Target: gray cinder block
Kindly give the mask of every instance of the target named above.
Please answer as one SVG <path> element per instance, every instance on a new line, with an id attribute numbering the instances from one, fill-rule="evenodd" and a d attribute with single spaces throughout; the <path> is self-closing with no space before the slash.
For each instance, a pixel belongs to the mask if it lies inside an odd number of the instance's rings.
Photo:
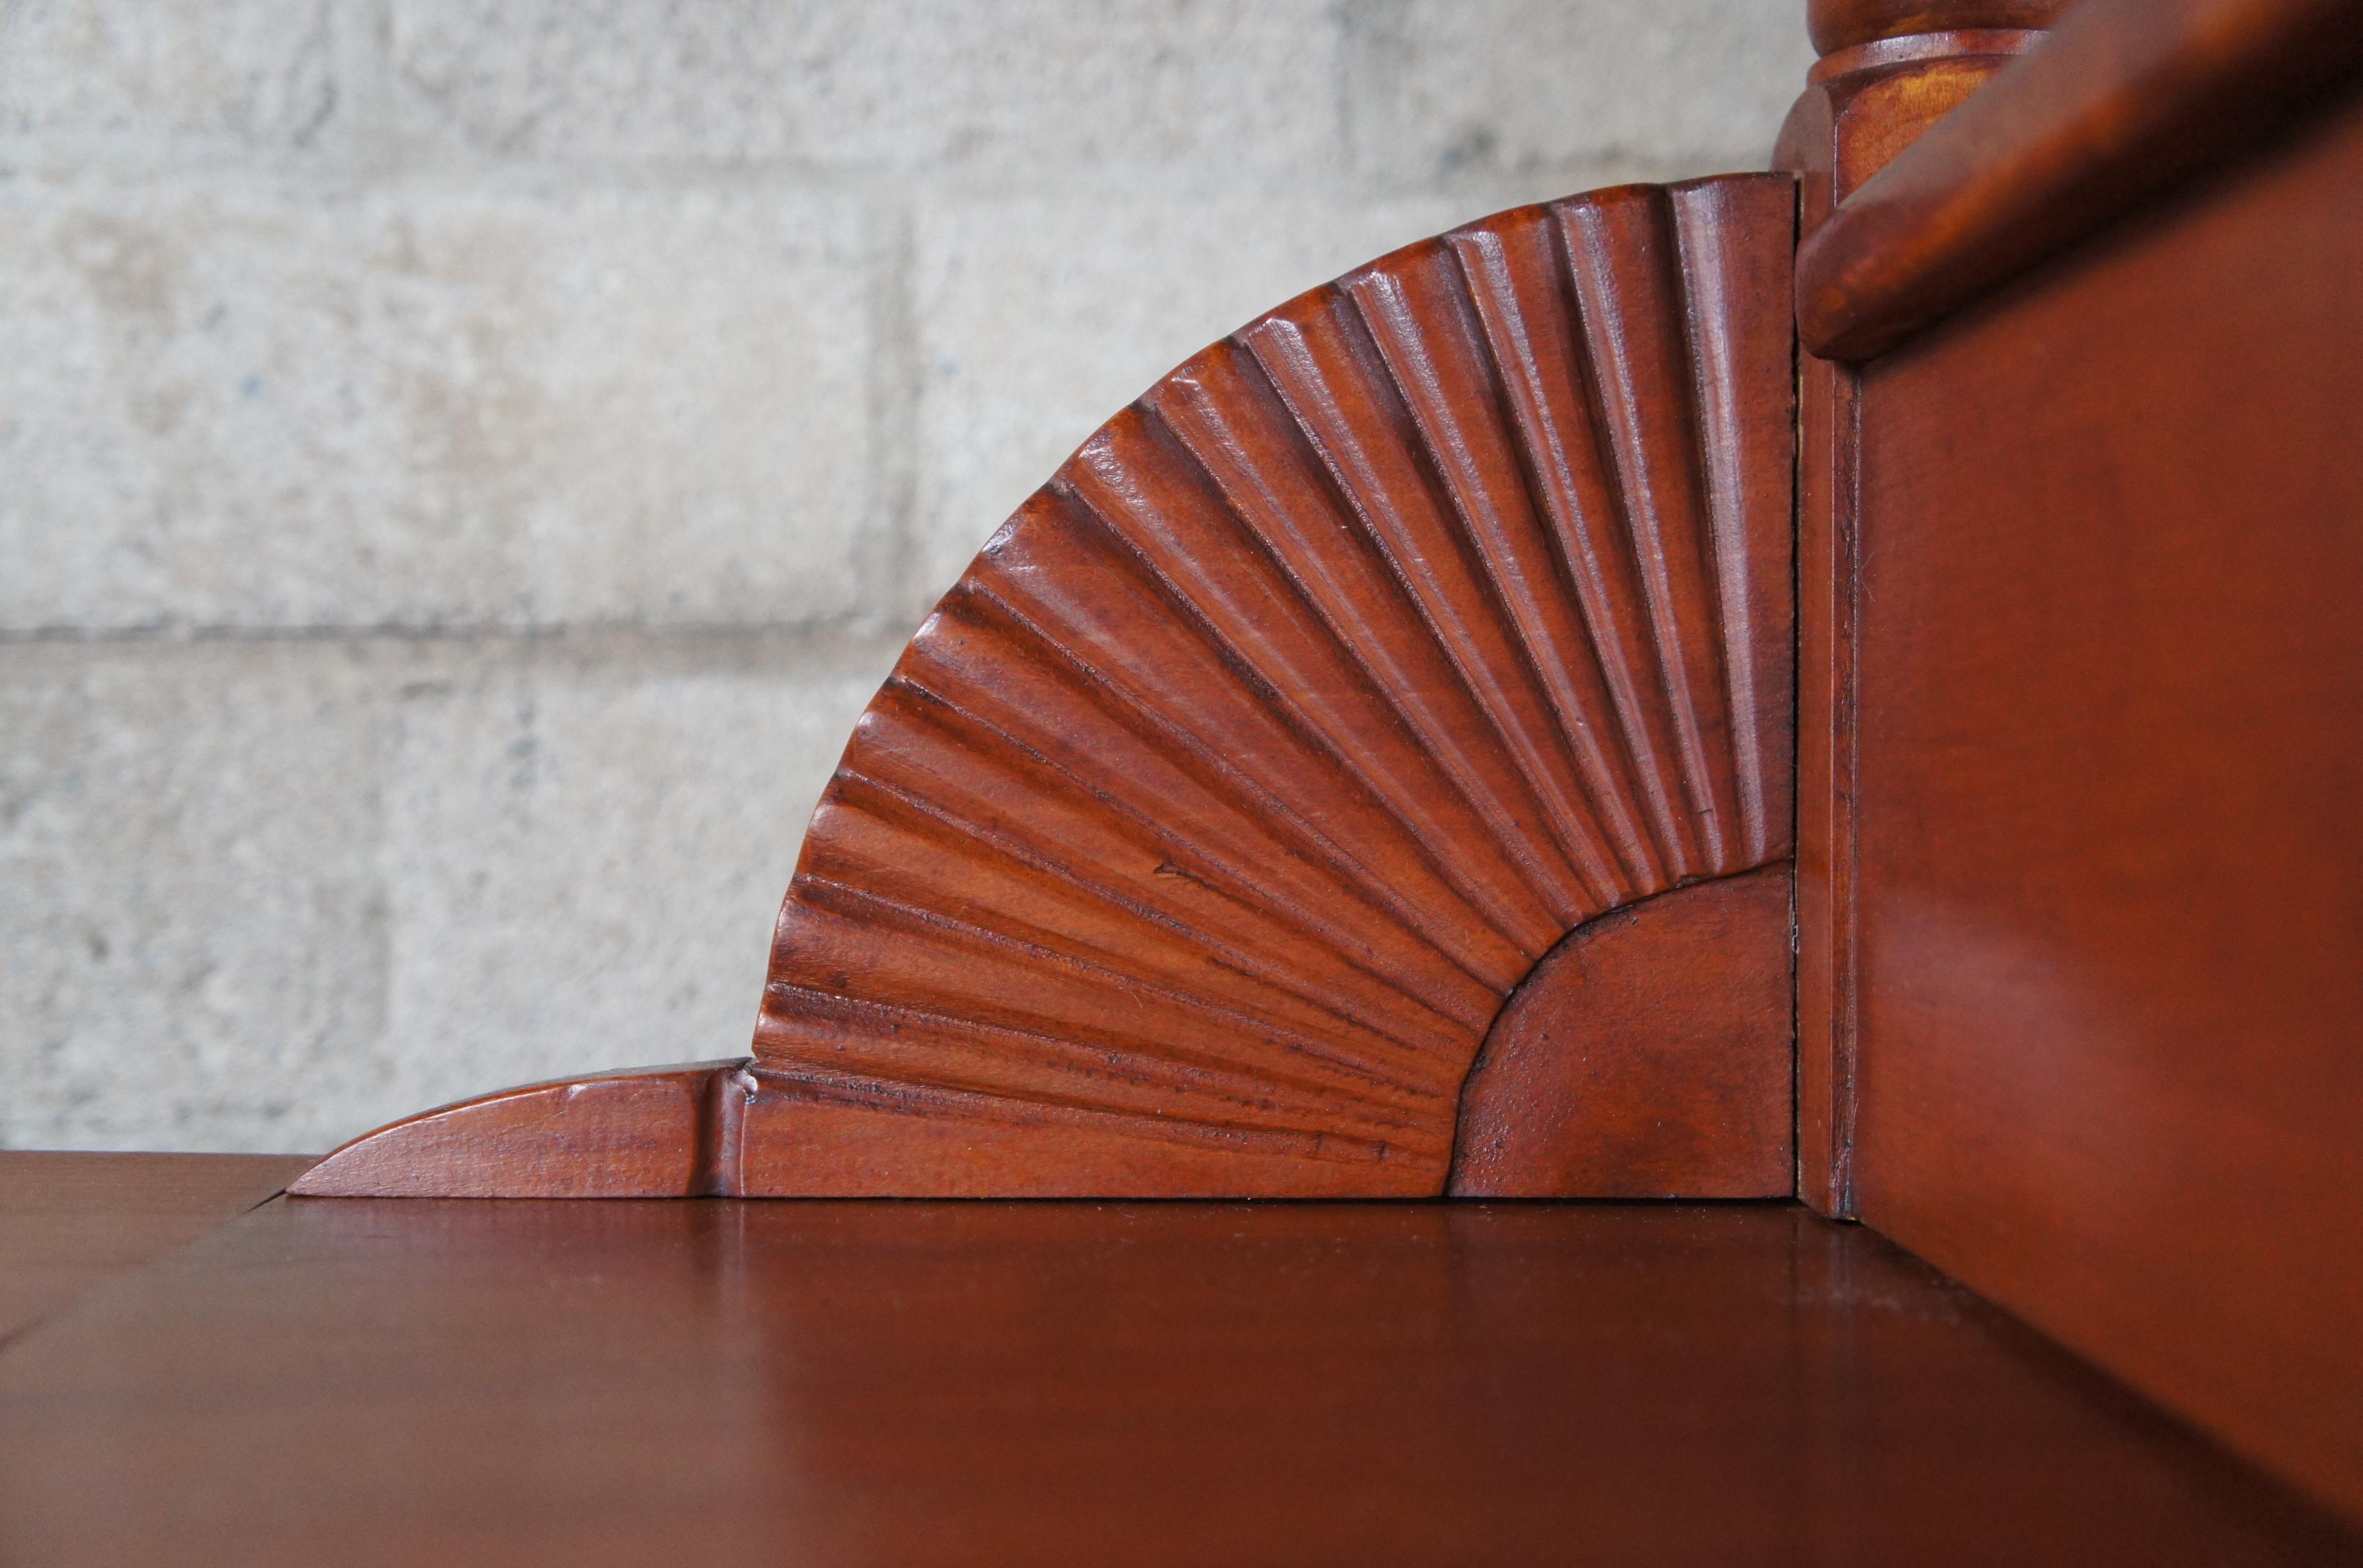
<path id="1" fill-rule="evenodd" d="M 738 1055 L 749 1049 L 775 919 L 809 814 L 859 713 L 882 679 L 900 641 L 815 648 L 793 639 L 738 635 L 665 640 L 617 633 L 595 639 L 455 650 L 402 694 L 386 788 L 385 854 L 391 948 L 386 1038 L 406 1099 L 383 1114 L 578 1069 Z M 368 1115 L 338 1131 L 364 1131 Z"/>
<path id="2" fill-rule="evenodd" d="M 0 662 L 0 1143 L 16 1146 L 281 1150 L 317 1146 L 337 1105 L 382 1102 L 389 910 L 381 872 L 383 760 L 390 734 L 380 658 L 332 645 L 293 642 L 11 646 Z"/>
<path id="3" fill-rule="evenodd" d="M 842 202 L 726 189 L 611 189 L 554 193 L 499 185 L 331 186 L 248 176 L 0 183 L 0 625 L 105 627 L 788 621 L 841 614 L 857 601 L 856 539 L 867 519 L 869 328 L 860 223 Z"/>
<path id="4" fill-rule="evenodd" d="M 1761 166 L 1814 59 L 1798 5 L 1747 0 L 1403 0 L 1349 13 L 1366 18 L 1354 36 L 1351 113 L 1358 166 L 1375 179 L 1419 183 L 1510 181 L 1509 193 L 1521 200 L 1559 195 L 1603 164 L 1622 166 L 1621 179 L 1668 179 Z"/>
<path id="5" fill-rule="evenodd" d="M 41 1146 L 310 1149 L 440 1099 L 554 1072 L 738 1052 L 747 1043 L 771 926 L 812 800 L 900 639 L 1000 521 L 1096 425 L 1183 357 L 1292 293 L 1450 222 L 1591 184 L 1758 166 L 1811 54 L 1791 0 L 52 0 L 0 4 L 0 1143 Z"/>
<path id="6" fill-rule="evenodd" d="M 1443 197 L 1371 200 L 1187 197 L 945 202 L 920 214 L 916 226 L 915 307 L 920 361 L 917 583 L 930 598 L 947 589 L 994 528 L 1099 425 L 1182 360 L 1275 304 L 1390 248 L 1469 215 Z"/>
<path id="7" fill-rule="evenodd" d="M 612 159 L 782 160 L 827 165 L 910 168 L 937 162 L 997 169 L 1194 161 L 1266 169 L 1336 160 L 1339 126 L 1338 18 L 1323 0 L 1104 0 L 1094 5 L 1068 0 L 795 0 L 776 6 L 695 2 L 590 6 L 563 0 L 394 0 L 394 64 L 405 127 L 494 154 Z"/>
<path id="8" fill-rule="evenodd" d="M 99 138 L 117 146 L 146 141 L 283 149 L 307 145 L 332 119 L 338 105 L 329 0 L 13 0 L 0 9 L 0 146 L 27 136 Z"/>

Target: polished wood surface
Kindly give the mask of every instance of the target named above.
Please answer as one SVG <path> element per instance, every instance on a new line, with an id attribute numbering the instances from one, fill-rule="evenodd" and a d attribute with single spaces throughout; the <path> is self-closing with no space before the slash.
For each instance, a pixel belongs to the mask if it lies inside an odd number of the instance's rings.
<path id="1" fill-rule="evenodd" d="M 2280 1563 L 2357 1562 L 2357 1544 L 2263 1479 L 1858 1228 L 1826 1226 L 1792 1206 L 1177 1205 L 286 1200 L 272 1204 L 98 1295 L 0 1353 L 0 1561 L 32 1563 Z"/>
<path id="2" fill-rule="evenodd" d="M 409 1121 L 338 1154 L 309 1184 L 316 1192 L 591 1194 L 696 1188 L 775 1196 L 1417 1197 L 1440 1194 L 1450 1172 L 1462 1079 L 1504 1000 L 1572 928 L 1642 899 L 1786 859 L 1791 830 L 1792 183 L 1775 175 L 1600 192 L 1503 214 L 1394 253 L 1279 308 L 1189 361 L 1097 433 L 1000 532 L 922 628 L 859 725 L 811 825 L 780 920 L 750 1065 L 724 1099 L 737 1142 L 720 1178 L 682 1135 L 721 1079 L 627 1075 L 505 1095 Z M 1712 982 L 1714 958 L 1666 949 L 1660 986 Z M 1603 1099 L 1569 1111 L 1664 1121 L 1677 1110 Z"/>
<path id="3" fill-rule="evenodd" d="M 1853 371 L 1847 366 L 1801 352 L 1798 359 L 1797 513 L 1797 1095 L 1798 1194 L 1821 1212 L 1850 1215 L 1856 1050 L 1853 863 L 1856 562 L 1854 497 L 1858 423 Z M 1809 235 L 1826 223 L 1835 207 L 2044 36 L 2034 28 L 1963 28 L 1855 42 L 1848 28 L 1825 28 L 1817 8 L 1815 36 L 1840 46 L 1819 61 L 1783 127 L 1774 163 L 1799 179 L 1800 232 Z M 2002 18 L 1959 6 L 1940 17 L 1968 24 Z M 2043 18 L 2030 7 L 2008 18 L 2031 23 Z M 1886 13 L 1875 6 L 1859 8 L 1858 19 Z"/>
<path id="4" fill-rule="evenodd" d="M 1462 1089 L 1450 1195 L 1492 1198 L 1787 1197 L 1793 1189 L 1793 1048 L 1791 873 L 1781 866 L 1664 894 L 1581 926 L 1542 961 L 1501 1011 Z"/>
<path id="5" fill-rule="evenodd" d="M 814 821 L 780 923 L 754 1055 L 801 1097 L 749 1106 L 749 1176 L 768 1193 L 851 1190 L 925 1195 L 1421 1196 L 1443 1188 L 1460 1082 L 1502 1000 L 1571 927 L 1643 896 L 1759 865 L 1786 849 L 1788 326 L 1767 304 L 1787 272 L 1793 226 L 1786 182 L 1746 175 L 1669 189 L 1632 186 L 1504 214 L 1398 252 L 1284 305 L 1193 359 L 1101 431 L 1004 527 L 937 610 L 862 722 Z"/>
<path id="6" fill-rule="evenodd" d="M 305 1171 L 289 1190 L 308 1197 L 386 1197 L 651 1198 L 741 1195 L 743 1188 L 741 1153 L 744 1106 L 754 1091 L 747 1057 L 592 1076 L 515 1088 L 416 1114 L 346 1144 Z"/>
<path id="7" fill-rule="evenodd" d="M 0 1344 L 64 1307 L 109 1277 L 131 1269 L 205 1232 L 277 1193 L 312 1162 L 309 1156 L 0 1151 Z"/>
<path id="8" fill-rule="evenodd" d="M 2093 0 L 2041 41 L 2059 6 L 1824 0 L 1817 65 L 1769 177 L 1621 189 L 1503 215 L 1387 258 L 1243 328 L 1115 419 L 1012 521 L 914 643 L 830 785 L 784 910 L 754 1057 L 538 1085 L 409 1120 L 347 1148 L 302 1184 L 320 1193 L 1381 1196 L 1786 1191 L 1781 923 L 1789 910 L 1789 458 L 1798 521 L 1797 1190 L 1897 1237 L 2363 1524 L 2363 403 L 2361 8 L 2317 0 Z M 1786 1207 L 308 1203 L 277 1202 L 62 1310 L 51 1287 L 0 1364 L 0 1560 L 186 1558 L 227 1522 L 221 1561 L 744 1557 L 863 1560 L 2363 1561 L 2354 1536 L 1884 1248 Z M 1796 294 L 1808 341 L 1792 414 L 1784 298 L 1794 195 L 1810 241 Z"/>
<path id="9" fill-rule="evenodd" d="M 1860 359 L 1883 352 L 2067 244 L 2088 235 L 2210 159 L 2251 146 L 2328 84 L 2352 78 L 2363 61 L 2363 8 L 2349 0 L 2089 0 L 2060 24 L 2047 47 L 2027 57 L 1846 196 L 1827 221 L 1810 230 L 1798 259 L 1798 328 L 1807 349 L 1829 359 Z"/>
<path id="10" fill-rule="evenodd" d="M 2046 37 L 2043 29 L 2032 28 L 1963 28 L 1880 39 L 1823 55 L 1780 132 L 1771 165 L 1799 179 L 1801 235 L 1809 237 L 1827 222 L 1836 205 L 1968 99 L 1996 72 Z"/>
<path id="11" fill-rule="evenodd" d="M 2363 117 L 2353 104 L 2243 168 L 2191 189 L 1864 372 L 1860 384 L 1858 905 L 1861 971 L 1856 1184 L 1862 1218 L 2363 1518 Z"/>

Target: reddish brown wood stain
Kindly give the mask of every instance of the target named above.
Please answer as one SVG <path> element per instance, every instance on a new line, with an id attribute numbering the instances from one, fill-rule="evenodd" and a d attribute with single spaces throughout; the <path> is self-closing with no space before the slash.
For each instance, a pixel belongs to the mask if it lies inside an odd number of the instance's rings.
<path id="1" fill-rule="evenodd" d="M 114 1275 L 129 1271 L 268 1199 L 312 1163 L 307 1156 L 0 1151 L 0 1344 L 9 1340 Z"/>
<path id="2" fill-rule="evenodd" d="M 1929 132 L 1912 156 L 1871 175 L 1806 242 L 1798 259 L 1798 328 L 1807 348 L 1826 357 L 1855 361 L 1883 352 L 2213 158 L 2236 151 L 2354 70 L 2363 55 L 2363 10 L 2349 0 L 2091 0 L 2063 22 L 2048 46 Z"/>
<path id="3" fill-rule="evenodd" d="M 2363 240 L 2363 112 L 2351 107 L 2256 166 L 2053 268 L 1865 373 L 1861 393 L 1860 828 L 1861 1081 L 1856 1172 L 1863 1217 L 2219 1431 L 2363 1514 L 2363 303 L 2354 287 Z"/>
<path id="4" fill-rule="evenodd" d="M 2355 1561 L 2355 1540 L 2238 1463 L 1859 1227 L 1829 1226 L 1788 1205 L 355 1202 L 276 1203 L 116 1286 L 0 1353 L 0 1561 L 34 1564 L 2302 1564 Z"/>
<path id="5" fill-rule="evenodd" d="M 505 1095 L 412 1121 L 342 1151 L 302 1185 L 306 1193 L 738 1191 L 760 1195 L 1378 1197 L 1440 1194 L 1450 1166 L 1462 1078 L 1503 999 L 1571 927 L 1643 898 L 1785 858 L 1791 833 L 1791 183 L 1778 176 L 1733 176 L 1671 187 L 1629 186 L 1503 214 L 1395 253 L 1278 309 L 1193 359 L 1102 429 L 1000 532 L 921 631 L 859 725 L 814 821 L 781 920 L 730 1157 L 691 1140 L 715 1078 L 633 1075 Z"/>
<path id="6" fill-rule="evenodd" d="M 2026 61 L 2048 0 L 1816 0 L 1822 61 L 1781 138 L 1811 237 L 1799 294 L 1810 354 L 1790 408 L 1790 186 L 1765 177 L 1620 189 L 1506 214 L 1395 254 L 1277 310 L 1192 361 L 1107 425 L 1004 529 L 919 635 L 848 748 L 789 891 L 753 1058 L 533 1087 L 398 1123 L 316 1168 L 304 1191 L 1368 1196 L 1781 1191 L 1789 1148 L 1778 1067 L 1790 808 L 1788 489 L 1793 435 L 1800 567 L 1797 1160 L 1806 1198 L 1866 1218 L 2351 1513 L 2363 1518 L 2363 1055 L 2354 801 L 2363 778 L 2363 493 L 2357 491 L 2363 14 L 2342 0 L 2092 0 Z M 1254 1490 L 1319 1432 L 1379 1430 L 1334 1473 L 1421 1460 L 1325 1518 L 1336 1555 L 1679 1543 L 1714 1560 L 2351 1560 L 2351 1540 L 2171 1458 L 2032 1405 L 1991 1404 L 1991 1365 L 1943 1375 L 1917 1415 L 1825 1409 L 1862 1348 L 1825 1320 L 1857 1264 L 1792 1250 L 1788 1297 L 1732 1309 L 1727 1269 L 1662 1299 L 1636 1286 L 1575 1303 L 1525 1293 L 1545 1242 L 1510 1225 L 1515 1391 L 1589 1324 L 1679 1318 L 1692 1344 L 1771 1326 L 1792 1353 L 1768 1404 L 1789 1470 L 1763 1496 L 1936 1496 L 1856 1537 L 1792 1508 L 1781 1539 L 1717 1534 L 1712 1506 L 1640 1528 L 1620 1504 L 1732 1444 L 1730 1423 L 1680 1432 L 1681 1463 L 1625 1467 L 1630 1427 L 1501 1446 L 1403 1401 L 1405 1355 L 1492 1309 L 1437 1258 L 1489 1255 L 1481 1209 L 1248 1209 L 1281 1273 L 1233 1291 L 1187 1237 L 1148 1264 L 1141 1312 L 1279 1304 L 1267 1360 L 1178 1448 L 1130 1429 L 1120 1472 L 1069 1485 L 1106 1445 L 1044 1438 L 1034 1355 L 1003 1442 L 1058 1479 L 1037 1507 L 863 1516 L 897 1558 L 1053 1519 L 1101 1556 L 1140 1539 L 1117 1494 L 1234 1555 L 1302 1519 L 1306 1487 Z M 137 1350 L 118 1393 L 202 1382 L 183 1296 L 6 1364 L 21 1436 L 0 1527 L 95 1540 L 110 1519 L 74 1512 L 111 1462 L 175 1474 L 223 1445 L 167 1417 L 127 1446 L 83 1396 Z M 819 1299 L 861 1367 L 900 1364 L 877 1310 L 906 1297 L 966 1335 L 896 1211 Z M 942 1473 L 910 1452 L 975 1452 L 974 1409 L 879 1441 L 869 1418 L 936 1397 L 926 1375 L 849 1397 L 854 1476 Z M 1726 1409 L 1736 1361 L 1637 1387 L 1630 1355 L 1547 1408 Z M 1085 1209 L 966 1210 L 1023 1305 L 1039 1237 Z M 305 1248 L 301 1204 L 249 1223 L 216 1286 L 227 1300 Z M 614 1224 L 827 1227 L 877 1211 L 622 1207 Z M 1584 1506 L 1514 1519 L 1470 1502 L 1539 1452 Z M 380 1292 L 499 1231 L 498 1271 L 533 1235 L 418 1207 L 445 1242 L 397 1253 Z M 1053 1413 L 1206 1398 L 1204 1353 L 1163 1383 L 1100 1375 Z M 538 1297 L 509 1317 L 464 1306 L 423 1342 L 457 1360 L 513 1317 L 527 1361 L 551 1322 Z M 721 1302 L 794 1309 L 760 1262 L 734 1252 L 685 1275 Z M 1364 1286 L 1302 1299 L 1304 1230 L 1337 1223 Z M 1161 1460 L 1224 1455 L 1274 1430 L 1249 1467 L 1164 1494 Z M 315 1369 L 296 1367 L 281 1456 L 316 1452 Z M 336 1239 L 307 1322 L 357 1320 Z M 2235 160 L 2103 237 L 2130 204 L 2206 159 Z M 1880 1470 L 1898 1439 L 2000 1432 Z M 2041 1480 L 2018 1535 L 1991 1479 Z M 660 1453 L 716 1452 L 704 1406 Z M 727 1397 L 747 1362 L 678 1364 Z M 638 1231 L 621 1271 L 646 1270 L 663 1235 Z M 698 1517 L 752 1519 L 742 1486 Z"/>
<path id="7" fill-rule="evenodd" d="M 743 1108 L 754 1087 L 739 1060 L 646 1068 L 519 1087 L 421 1113 L 376 1131 L 315 1165 L 289 1190 L 302 1197 L 671 1198 L 740 1192 L 739 1146 Z"/>
<path id="8" fill-rule="evenodd" d="M 1579 927 L 1537 967 L 1501 1012 L 1464 1087 L 1450 1194 L 1457 1197 L 1744 1198 L 1787 1196 L 1792 1190 L 1792 1009 L 1790 874 L 1781 867 L 1670 892 Z"/>
<path id="9" fill-rule="evenodd" d="M 1686 879 L 1743 871 L 1786 849 L 1787 326 L 1770 302 L 1788 264 L 1791 196 L 1780 180 L 1740 176 L 1668 190 L 1636 186 L 1505 214 L 1394 254 L 1289 304 L 1194 359 L 1103 430 L 1003 529 L 920 633 L 857 734 L 815 820 L 782 919 L 754 1055 L 793 1095 L 757 1100 L 750 1122 L 750 1189 L 982 1194 L 1414 1195 L 1443 1187 L 1461 1077 L 1502 999 L 1570 926 Z"/>
<path id="10" fill-rule="evenodd" d="M 1853 500 L 1857 435 L 1854 377 L 1845 365 L 1800 353 L 1797 446 L 1798 671 L 1797 706 L 1797 1121 L 1799 1195 L 1825 1214 L 1852 1213 L 1856 933 L 1852 924 L 1856 568 Z M 1825 52 L 1782 129 L 1773 162 L 1799 178 L 1801 233 L 1817 234 L 1841 202 L 2043 37 L 2036 28 L 2062 7 L 1959 0 L 1924 6 L 1871 0 L 1824 0 L 1812 9 L 1813 35 Z"/>
<path id="11" fill-rule="evenodd" d="M 1833 83 L 1807 94 L 1786 150 L 1803 174 L 1809 241 L 1800 268 L 1808 333 L 1836 352 L 1904 346 L 1857 368 L 1805 358 L 1801 450 L 1800 1083 L 1804 1195 L 1876 1224 L 2235 1441 L 2362 1516 L 2363 1081 L 2354 1043 L 2363 1011 L 2352 811 L 2362 707 L 2363 495 L 2356 488 L 2358 208 L 2357 10 L 2308 0 L 2093 0 L 1927 136 L 1895 152 L 1891 129 L 1867 133 L 1891 161 L 1865 181 Z M 2213 171 L 2124 219 L 2126 203 L 2206 156 Z"/>

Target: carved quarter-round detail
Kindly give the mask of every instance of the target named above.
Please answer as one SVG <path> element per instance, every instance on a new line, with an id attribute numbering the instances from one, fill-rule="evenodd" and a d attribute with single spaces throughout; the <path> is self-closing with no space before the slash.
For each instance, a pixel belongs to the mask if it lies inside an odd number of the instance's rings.
<path id="1" fill-rule="evenodd" d="M 780 920 L 760 1022 L 747 1134 L 748 1191 L 1434 1194 L 1446 1182 L 1461 1081 L 1503 999 L 1572 926 L 1670 888 L 1766 865 L 1789 852 L 1792 186 L 1776 176 L 1735 176 L 1668 188 L 1630 186 L 1505 213 L 1396 252 L 1275 310 L 1185 363 L 1096 433 L 998 533 L 919 632 L 858 726 L 814 820 Z"/>

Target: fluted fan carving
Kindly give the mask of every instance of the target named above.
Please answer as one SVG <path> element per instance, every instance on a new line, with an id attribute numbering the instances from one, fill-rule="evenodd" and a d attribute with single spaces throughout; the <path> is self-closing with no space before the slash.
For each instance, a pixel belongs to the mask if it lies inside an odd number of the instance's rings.
<path id="1" fill-rule="evenodd" d="M 1098 431 L 1002 529 L 926 622 L 860 723 L 813 821 L 780 921 L 750 1066 L 697 1114 L 731 1165 L 710 1189 L 787 1193 L 1405 1195 L 1444 1190 L 1463 1080 L 1504 999 L 1572 927 L 1657 892 L 1777 861 L 1790 843 L 1791 186 L 1743 175 L 1667 188 L 1631 186 L 1508 212 L 1403 249 L 1289 303 L 1185 363 Z"/>

